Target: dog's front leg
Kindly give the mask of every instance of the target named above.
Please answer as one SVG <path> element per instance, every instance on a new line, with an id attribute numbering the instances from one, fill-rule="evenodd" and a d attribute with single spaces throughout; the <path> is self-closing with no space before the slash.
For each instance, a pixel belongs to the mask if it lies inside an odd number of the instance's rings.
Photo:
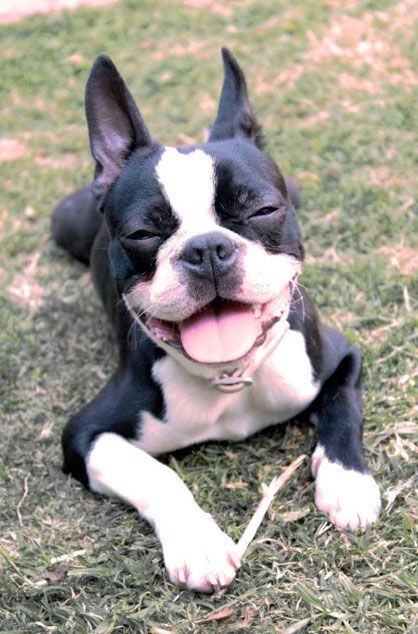
<path id="1" fill-rule="evenodd" d="M 318 443 L 312 458 L 312 471 L 316 479 L 315 503 L 319 510 L 327 514 L 338 528 L 363 529 L 377 520 L 380 508 L 380 495 L 378 487 L 366 466 L 362 443 L 362 404 L 361 381 L 361 360 L 358 351 L 352 347 L 345 350 L 335 371 L 325 383 L 312 409 L 311 419 L 316 424 L 318 433 Z"/>
<path id="2" fill-rule="evenodd" d="M 208 592 L 227 586 L 231 583 L 240 564 L 240 559 L 235 544 L 217 525 L 212 516 L 204 512 L 198 505 L 187 487 L 172 469 L 162 464 L 115 433 L 103 433 L 95 440 L 86 462 L 90 488 L 97 492 L 118 496 L 136 508 L 143 517 L 153 525 L 162 544 L 165 562 L 170 578 L 173 582 L 193 590 Z"/>

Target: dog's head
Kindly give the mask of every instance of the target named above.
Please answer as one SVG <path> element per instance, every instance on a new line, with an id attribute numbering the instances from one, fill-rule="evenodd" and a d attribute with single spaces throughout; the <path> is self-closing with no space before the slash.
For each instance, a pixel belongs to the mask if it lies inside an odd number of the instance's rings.
<path id="1" fill-rule="evenodd" d="M 236 61 L 228 50 L 223 49 L 224 79 L 218 111 L 206 143 L 189 147 L 167 147 L 152 139 L 127 88 L 110 59 L 102 54 L 95 62 L 86 88 L 86 109 L 92 153 L 97 165 L 93 189 L 105 213 L 110 235 L 109 253 L 112 273 L 129 310 L 156 343 L 184 362 L 226 368 L 245 363 L 263 342 L 270 328 L 288 307 L 292 285 L 300 269 L 303 253 L 298 226 L 284 180 L 276 165 L 262 150 L 262 134 L 249 103 L 245 79 Z"/>

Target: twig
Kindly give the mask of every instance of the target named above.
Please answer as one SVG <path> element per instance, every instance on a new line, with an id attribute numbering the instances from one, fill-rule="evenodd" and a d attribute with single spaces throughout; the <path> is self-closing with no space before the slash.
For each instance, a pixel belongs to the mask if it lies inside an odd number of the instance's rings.
<path id="1" fill-rule="evenodd" d="M 24 482 L 24 492 L 22 497 L 17 505 L 16 510 L 18 518 L 19 525 L 23 528 L 23 521 L 22 516 L 20 512 L 20 509 L 25 499 L 28 494 L 28 482 L 29 476 L 26 476 Z"/>
<path id="2" fill-rule="evenodd" d="M 73 559 L 80 556 L 84 555 L 87 551 L 86 549 L 82 549 L 82 550 L 73 551 L 73 552 L 56 557 L 51 558 L 51 565 L 53 565 L 57 563 L 65 562 L 69 562 Z"/>
<path id="3" fill-rule="evenodd" d="M 403 288 L 403 295 L 404 303 L 406 311 L 410 313 L 412 311 L 411 307 L 410 298 L 409 294 L 408 289 L 405 285 Z"/>
<path id="4" fill-rule="evenodd" d="M 243 556 L 252 540 L 253 540 L 260 525 L 267 511 L 273 500 L 279 491 L 299 467 L 305 459 L 307 455 L 303 454 L 296 459 L 285 469 L 281 475 L 275 477 L 267 487 L 263 482 L 261 486 L 262 496 L 260 502 L 247 526 L 237 544 L 238 551 L 241 557 Z"/>
<path id="5" fill-rule="evenodd" d="M 303 629 L 311 622 L 311 618 L 306 618 L 295 623 L 285 629 L 279 630 L 277 630 L 278 633 L 283 634 L 294 634 L 302 629 Z"/>

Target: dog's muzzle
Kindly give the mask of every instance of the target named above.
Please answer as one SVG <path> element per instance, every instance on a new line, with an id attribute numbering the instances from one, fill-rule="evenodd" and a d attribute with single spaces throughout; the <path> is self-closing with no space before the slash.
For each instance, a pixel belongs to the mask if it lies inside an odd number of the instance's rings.
<path id="1" fill-rule="evenodd" d="M 264 304 L 250 304 L 218 298 L 187 318 L 177 322 L 164 320 L 146 313 L 139 313 L 127 304 L 132 314 L 157 344 L 161 343 L 168 352 L 172 348 L 186 359 L 201 366 L 212 367 L 211 384 L 213 388 L 226 393 L 236 392 L 252 384 L 252 376 L 257 369 L 279 344 L 288 327 L 287 319 L 294 290 L 297 284 L 297 274 L 295 274 L 278 295 L 272 300 Z M 218 366 L 219 374 L 215 373 Z"/>

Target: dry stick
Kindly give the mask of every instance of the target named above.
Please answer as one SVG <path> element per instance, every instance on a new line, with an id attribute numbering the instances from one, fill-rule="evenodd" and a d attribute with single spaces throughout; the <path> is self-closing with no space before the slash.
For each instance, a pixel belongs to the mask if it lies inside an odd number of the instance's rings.
<path id="1" fill-rule="evenodd" d="M 26 476 L 24 482 L 24 492 L 22 497 L 17 505 L 16 510 L 16 512 L 18 517 L 18 521 L 20 526 L 23 527 L 23 521 L 21 513 L 20 514 L 20 509 L 25 499 L 28 494 L 28 482 L 29 476 Z"/>
<path id="2" fill-rule="evenodd" d="M 305 453 L 296 459 L 285 469 L 281 475 L 275 477 L 268 486 L 262 483 L 261 488 L 262 494 L 262 498 L 250 521 L 238 542 L 237 547 L 240 555 L 242 558 L 249 545 L 254 538 L 259 527 L 267 511 L 273 500 L 279 491 L 290 478 L 306 458 Z"/>

